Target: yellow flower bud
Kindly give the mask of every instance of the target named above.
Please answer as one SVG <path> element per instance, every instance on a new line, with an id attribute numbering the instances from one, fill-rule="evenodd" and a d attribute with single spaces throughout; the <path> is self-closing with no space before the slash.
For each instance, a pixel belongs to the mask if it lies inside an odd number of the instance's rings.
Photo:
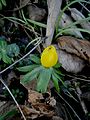
<path id="1" fill-rule="evenodd" d="M 55 65 L 57 63 L 58 59 L 58 55 L 56 50 L 54 46 L 52 45 L 51 45 L 46 48 L 44 50 L 41 55 L 41 64 L 45 67 L 51 67 Z"/>

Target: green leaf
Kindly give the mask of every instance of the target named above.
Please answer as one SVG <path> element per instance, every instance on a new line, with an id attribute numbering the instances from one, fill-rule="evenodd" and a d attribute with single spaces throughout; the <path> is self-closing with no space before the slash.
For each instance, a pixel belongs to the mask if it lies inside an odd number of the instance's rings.
<path id="1" fill-rule="evenodd" d="M 12 117 L 18 113 L 19 112 L 15 109 L 13 109 L 9 111 L 3 115 L 0 115 L 0 120 L 5 120 L 10 117 Z"/>
<path id="2" fill-rule="evenodd" d="M 56 68 L 60 68 L 62 65 L 59 63 L 58 63 L 53 67 Z"/>
<path id="3" fill-rule="evenodd" d="M 38 64 L 42 63 L 40 62 L 40 58 L 33 54 L 31 55 L 30 56 L 30 60 Z"/>
<path id="4" fill-rule="evenodd" d="M 30 23 L 31 23 L 40 27 L 46 28 L 47 26 L 47 25 L 40 22 L 34 21 L 35 20 L 25 19 Z"/>
<path id="5" fill-rule="evenodd" d="M 1 0 L 3 5 L 6 6 L 6 0 Z"/>
<path id="6" fill-rule="evenodd" d="M 62 81 L 61 82 L 64 86 L 64 83 L 62 79 L 61 79 L 61 75 L 60 77 L 57 73 L 53 72 L 53 75 L 60 81 Z"/>
<path id="7" fill-rule="evenodd" d="M 6 53 L 6 52 L 3 51 L 2 54 L 2 59 L 5 63 L 10 64 L 12 63 L 11 58 L 8 57 Z"/>
<path id="8" fill-rule="evenodd" d="M 2 37 L 0 40 L 0 61 L 2 59 L 5 63 L 10 64 L 11 64 L 12 61 L 10 57 L 9 59 L 9 55 L 8 57 L 6 49 L 7 47 L 7 42 L 5 40 L 4 41 Z"/>
<path id="9" fill-rule="evenodd" d="M 58 69 L 54 69 L 54 71 L 55 73 L 61 75 L 59 76 L 64 76 L 64 74 L 62 74 L 62 72 Z"/>
<path id="10" fill-rule="evenodd" d="M 6 49 L 7 45 L 7 42 L 4 40 L 2 39 L 4 38 L 0 39 L 0 52 L 2 49 Z"/>
<path id="11" fill-rule="evenodd" d="M 30 65 L 22 67 L 17 68 L 17 70 L 21 71 L 22 72 L 27 72 L 31 71 L 35 68 L 40 66 L 41 65 L 32 64 L 34 65 Z"/>
<path id="12" fill-rule="evenodd" d="M 23 80 L 22 78 L 21 83 L 23 83 L 23 84 L 31 81 L 36 78 L 39 73 L 42 69 L 42 66 L 40 66 L 34 69 L 30 72 L 23 76 Z"/>
<path id="13" fill-rule="evenodd" d="M 0 10 L 2 10 L 2 4 L 0 0 Z"/>
<path id="14" fill-rule="evenodd" d="M 46 92 L 50 79 L 51 79 L 52 69 L 46 69 L 46 68 L 42 70 L 39 75 L 38 80 L 37 87 L 37 91 L 44 93 Z"/>
<path id="15" fill-rule="evenodd" d="M 52 80 L 57 91 L 60 92 L 60 88 L 58 82 L 58 78 L 56 78 L 52 73 Z"/>
<path id="16" fill-rule="evenodd" d="M 19 46 L 18 48 L 18 44 L 17 46 L 15 42 L 14 44 L 8 45 L 7 48 L 7 54 L 11 57 L 18 56 L 20 51 Z"/>

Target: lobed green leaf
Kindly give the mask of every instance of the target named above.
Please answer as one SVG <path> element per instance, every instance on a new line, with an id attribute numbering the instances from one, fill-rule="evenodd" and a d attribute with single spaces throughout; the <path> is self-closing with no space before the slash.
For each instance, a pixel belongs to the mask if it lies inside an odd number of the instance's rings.
<path id="1" fill-rule="evenodd" d="M 52 80 L 54 84 L 54 86 L 59 93 L 60 91 L 60 89 L 58 81 L 59 81 L 58 78 L 56 78 L 52 73 Z"/>
<path id="2" fill-rule="evenodd" d="M 39 75 L 38 80 L 37 87 L 37 91 L 44 93 L 46 92 L 50 79 L 51 79 L 52 69 L 46 69 L 46 68 L 42 70 Z"/>
<path id="3" fill-rule="evenodd" d="M 17 68 L 17 70 L 21 71 L 22 72 L 27 72 L 31 71 L 36 68 L 40 66 L 41 65 L 32 64 L 34 65 L 30 65 L 22 67 Z"/>
<path id="4" fill-rule="evenodd" d="M 34 69 L 30 72 L 23 76 L 23 80 L 22 78 L 21 83 L 25 84 L 26 83 L 31 81 L 36 78 L 39 73 L 42 69 L 42 66 L 40 66 Z"/>
<path id="5" fill-rule="evenodd" d="M 53 67 L 56 68 L 60 68 L 62 66 L 60 65 L 62 64 L 58 63 Z"/>
<path id="6" fill-rule="evenodd" d="M 20 51 L 19 46 L 18 48 L 18 44 L 17 46 L 15 42 L 14 44 L 12 44 L 8 45 L 6 51 L 7 49 L 7 54 L 11 57 L 18 56 Z"/>
<path id="7" fill-rule="evenodd" d="M 40 62 L 40 58 L 33 54 L 31 55 L 30 56 L 30 60 L 38 64 L 42 63 Z"/>
<path id="8" fill-rule="evenodd" d="M 60 77 L 57 73 L 53 72 L 53 74 L 64 86 L 64 83 L 62 79 L 61 80 L 61 75 Z"/>
<path id="9" fill-rule="evenodd" d="M 5 7 L 6 5 L 6 0 L 1 0 L 2 3 Z"/>
<path id="10" fill-rule="evenodd" d="M 6 53 L 7 52 L 2 52 L 1 55 L 2 55 L 2 59 L 5 63 L 9 64 L 13 63 L 12 62 L 11 58 L 8 57 Z"/>
<path id="11" fill-rule="evenodd" d="M 2 10 L 2 4 L 0 0 L 0 10 Z"/>

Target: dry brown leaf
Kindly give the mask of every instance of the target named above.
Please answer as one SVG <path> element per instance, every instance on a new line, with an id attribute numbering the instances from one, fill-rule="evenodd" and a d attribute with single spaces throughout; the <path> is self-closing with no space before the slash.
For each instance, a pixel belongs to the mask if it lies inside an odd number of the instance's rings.
<path id="1" fill-rule="evenodd" d="M 35 109 L 40 111 L 40 115 L 43 116 L 51 117 L 55 114 L 54 109 L 52 106 L 48 105 L 47 105 L 44 103 L 38 103 L 32 106 L 35 108 Z"/>
<path id="2" fill-rule="evenodd" d="M 70 54 L 62 50 L 58 49 L 59 62 L 63 65 L 62 66 L 67 72 L 76 73 L 80 72 L 84 67 L 85 66 L 84 61 L 80 59 L 80 58 L 75 56 L 75 55 Z"/>
<path id="3" fill-rule="evenodd" d="M 38 118 L 39 114 L 40 116 L 40 111 L 35 110 L 34 108 L 30 108 L 24 105 L 20 106 L 26 118 L 32 119 L 32 120 L 36 118 Z"/>
<path id="4" fill-rule="evenodd" d="M 40 100 L 44 99 L 42 94 L 35 91 L 29 91 L 29 95 L 28 100 L 31 104 L 32 107 L 30 108 L 24 105 L 25 106 L 21 106 L 22 110 L 24 113 L 26 117 L 34 119 L 40 117 L 44 116 L 47 117 L 51 117 L 55 114 L 54 109 L 54 107 L 50 105 L 49 104 L 48 102 L 48 106 L 46 102 L 41 102 Z"/>
<path id="5" fill-rule="evenodd" d="M 34 104 L 41 103 L 45 103 L 46 105 L 46 103 L 51 106 L 54 107 L 56 104 L 56 99 L 55 101 L 54 97 L 51 97 L 51 93 L 47 93 L 49 92 L 43 94 L 41 93 L 36 92 L 38 91 L 28 90 L 28 101 L 33 105 Z"/>
<path id="6" fill-rule="evenodd" d="M 40 100 L 44 99 L 42 94 L 32 90 L 29 90 L 28 101 L 32 104 L 34 104 L 40 102 Z"/>
<path id="7" fill-rule="evenodd" d="M 44 117 L 51 118 L 54 114 L 55 116 L 55 113 L 53 109 L 53 108 L 48 105 L 46 105 L 43 103 L 39 103 L 34 105 L 33 104 L 33 108 L 26 107 L 25 105 L 20 106 L 26 118 L 31 119 L 32 119 L 32 120 L 37 118 L 37 119 L 44 116 Z"/>
<path id="8" fill-rule="evenodd" d="M 69 16 L 65 13 L 63 13 L 62 17 L 59 23 L 59 27 L 61 28 L 66 27 L 71 24 L 73 23 L 73 22 L 70 16 Z M 64 34 L 73 35 L 79 38 L 83 38 L 82 33 L 81 35 L 80 31 L 79 31 L 74 28 L 77 28 L 75 25 L 70 28 L 73 28 L 73 30 L 69 30 L 66 32 L 64 32 Z"/>
<path id="9" fill-rule="evenodd" d="M 30 108 L 24 105 L 20 105 L 21 108 L 24 114 L 25 115 L 29 115 L 34 114 L 39 115 L 41 113 L 33 108 Z"/>
<path id="10" fill-rule="evenodd" d="M 75 8 L 70 8 L 71 13 L 71 17 L 72 16 L 74 20 L 78 21 L 79 20 L 85 19 L 85 16 L 79 11 Z M 78 23 L 82 26 L 82 28 L 89 30 L 90 30 L 90 22 L 89 21 L 85 21 L 83 22 Z"/>
<path id="11" fill-rule="evenodd" d="M 55 114 L 54 109 L 56 108 L 54 108 L 56 104 L 56 101 L 53 96 L 52 98 L 49 93 L 45 94 L 42 95 L 42 94 L 35 91 L 30 90 L 29 92 L 28 101 L 30 102 L 33 109 L 40 112 L 39 117 L 42 116 L 49 117 L 51 117 Z"/>
<path id="12" fill-rule="evenodd" d="M 32 4 L 31 4 L 26 8 L 28 9 L 29 17 L 31 20 L 40 21 L 43 19 L 44 19 L 44 18 L 46 14 L 46 13 L 45 9 L 37 7 L 36 5 Z"/>
<path id="13" fill-rule="evenodd" d="M 59 45 L 60 49 L 67 51 L 67 52 L 72 54 L 72 53 L 83 59 L 88 61 L 89 63 L 90 61 L 90 42 L 86 40 L 83 40 L 68 36 L 62 36 L 64 37 L 60 37 L 58 40 Z"/>
<path id="14" fill-rule="evenodd" d="M 62 65 L 62 66 L 66 71 L 75 73 L 79 72 L 83 69 L 85 65 L 85 61 L 87 61 L 90 65 L 90 42 L 86 40 L 81 40 L 73 37 L 67 36 L 61 36 L 63 37 L 59 37 L 58 40 L 58 47 L 59 47 L 58 51 L 59 57 L 59 61 Z"/>

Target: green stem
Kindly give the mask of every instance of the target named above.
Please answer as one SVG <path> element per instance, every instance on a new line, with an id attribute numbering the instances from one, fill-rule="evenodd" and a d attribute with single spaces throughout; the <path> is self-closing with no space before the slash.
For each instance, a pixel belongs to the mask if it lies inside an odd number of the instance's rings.
<path id="1" fill-rule="evenodd" d="M 69 28 L 67 29 L 62 30 L 56 35 L 55 39 L 56 38 L 63 33 L 68 31 L 69 30 L 77 30 L 83 32 L 89 33 L 90 35 L 90 30 L 83 29 L 79 28 Z"/>
<path id="2" fill-rule="evenodd" d="M 77 2 L 85 2 L 85 0 L 75 0 L 65 6 L 61 12 L 60 10 L 60 14 L 57 21 L 56 26 L 56 35 L 58 32 L 59 23 L 65 10 L 70 6 Z"/>

